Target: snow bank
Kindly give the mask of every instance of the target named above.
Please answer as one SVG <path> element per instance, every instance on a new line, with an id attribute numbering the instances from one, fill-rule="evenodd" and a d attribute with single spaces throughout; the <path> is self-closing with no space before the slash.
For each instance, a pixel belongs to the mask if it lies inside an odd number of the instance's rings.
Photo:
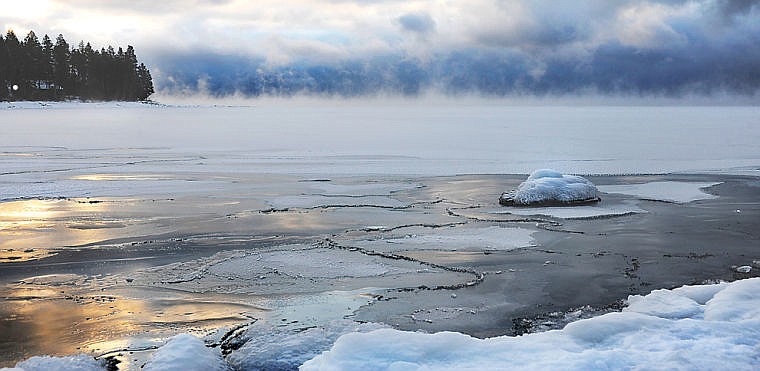
<path id="1" fill-rule="evenodd" d="M 541 169 L 533 172 L 528 179 L 519 185 L 512 198 L 515 205 L 527 205 L 561 203 L 568 203 L 597 200 L 598 196 L 598 192 L 593 183 L 582 177 L 570 175 L 564 175 L 556 171 L 547 169 Z"/>
<path id="2" fill-rule="evenodd" d="M 228 366 L 221 356 L 212 349 L 205 346 L 204 342 L 195 336 L 188 334 L 180 334 L 171 338 L 165 345 L 161 347 L 154 353 L 149 361 L 143 368 L 144 370 L 179 371 L 218 371 L 229 370 Z"/>
<path id="3" fill-rule="evenodd" d="M 301 370 L 403 369 L 407 370 L 484 369 L 715 369 L 750 370 L 760 368 L 760 277 L 736 282 L 702 286 L 687 286 L 672 290 L 657 290 L 645 296 L 630 296 L 626 310 L 571 323 L 563 329 L 515 337 L 502 337 L 479 339 L 458 333 L 446 332 L 431 334 L 384 329 L 363 333 L 350 333 L 339 338 L 332 348 L 304 364 Z"/>
<path id="4" fill-rule="evenodd" d="M 640 184 L 599 186 L 599 189 L 603 192 L 630 195 L 649 200 L 653 200 L 677 203 L 686 203 L 699 200 L 714 199 L 718 197 L 704 192 L 701 189 L 721 184 L 721 182 L 690 182 L 662 181 L 660 182 L 652 182 Z"/>
<path id="5" fill-rule="evenodd" d="M 75 356 L 62 357 L 40 356 L 36 356 L 24 361 L 17 363 L 15 367 L 10 369 L 4 368 L 0 370 L 29 371 L 45 371 L 56 370 L 79 371 L 101 371 L 105 369 L 106 365 L 105 360 L 97 360 L 90 356 L 84 355 L 77 355 Z"/>

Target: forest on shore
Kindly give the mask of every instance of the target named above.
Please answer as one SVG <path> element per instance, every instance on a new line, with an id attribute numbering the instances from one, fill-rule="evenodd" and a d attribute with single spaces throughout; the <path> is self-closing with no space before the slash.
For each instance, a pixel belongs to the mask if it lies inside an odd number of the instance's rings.
<path id="1" fill-rule="evenodd" d="M 74 99 L 104 101 L 137 101 L 146 100 L 154 91 L 151 74 L 147 67 L 138 61 L 134 49 L 130 44 L 125 50 L 120 47 L 115 49 L 111 46 L 98 50 L 92 47 L 90 43 L 80 42 L 77 47 L 70 47 L 63 35 L 59 34 L 54 43 L 47 34 L 40 40 L 32 30 L 20 41 L 13 31 L 9 29 L 4 37 L 0 33 L 0 101 L 44 100 L 49 101 L 69 100 Z"/>

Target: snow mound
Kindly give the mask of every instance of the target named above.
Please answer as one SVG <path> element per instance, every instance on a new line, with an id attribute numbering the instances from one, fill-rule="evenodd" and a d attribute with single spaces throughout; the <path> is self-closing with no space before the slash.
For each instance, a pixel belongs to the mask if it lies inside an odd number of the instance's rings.
<path id="1" fill-rule="evenodd" d="M 90 356 L 84 355 L 78 355 L 74 356 L 61 357 L 43 356 L 36 356 L 16 364 L 15 368 L 9 369 L 4 368 L 1 370 L 30 371 L 42 371 L 57 370 L 80 371 L 101 371 L 105 369 L 107 363 L 103 360 L 97 360 Z"/>
<path id="2" fill-rule="evenodd" d="M 180 334 L 173 337 L 163 346 L 158 349 L 152 356 L 148 363 L 144 366 L 143 370 L 182 371 L 221 371 L 230 369 L 222 357 L 210 348 L 206 347 L 203 341 L 193 335 L 187 334 Z"/>
<path id="3" fill-rule="evenodd" d="M 701 286 L 687 286 L 672 290 L 657 290 L 647 296 L 630 296 L 626 310 L 570 323 L 564 329 L 513 337 L 505 336 L 486 339 L 477 339 L 461 333 L 445 332 L 431 334 L 382 329 L 366 333 L 352 333 L 341 336 L 332 348 L 302 365 L 301 370 L 403 369 L 408 370 L 489 369 L 565 369 L 576 370 L 599 369 L 710 369 L 757 370 L 760 363 L 760 277 L 735 282 Z"/>
<path id="4" fill-rule="evenodd" d="M 504 193 L 499 202 L 503 204 L 510 204 L 507 200 L 511 200 L 511 204 L 523 206 L 534 205 L 567 204 L 587 202 L 592 202 L 598 200 L 598 191 L 595 185 L 583 177 L 571 175 L 565 175 L 556 171 L 548 169 L 541 169 L 533 172 L 524 182 L 519 185 L 514 194 Z"/>

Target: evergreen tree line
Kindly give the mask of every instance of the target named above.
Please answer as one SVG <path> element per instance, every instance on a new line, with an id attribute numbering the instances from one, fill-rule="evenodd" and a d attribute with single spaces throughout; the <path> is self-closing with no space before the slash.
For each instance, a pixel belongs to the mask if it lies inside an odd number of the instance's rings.
<path id="1" fill-rule="evenodd" d="M 71 48 L 60 33 L 54 42 L 45 34 L 41 42 L 33 31 L 29 32 L 21 42 L 13 31 L 9 29 L 4 38 L 0 33 L 0 101 L 41 100 L 64 100 L 69 99 L 137 101 L 147 99 L 154 91 L 151 75 L 146 66 L 138 62 L 133 46 L 127 46 L 126 52 L 120 47 L 116 50 L 111 46 L 97 50 L 88 43 L 80 42 L 77 48 Z"/>

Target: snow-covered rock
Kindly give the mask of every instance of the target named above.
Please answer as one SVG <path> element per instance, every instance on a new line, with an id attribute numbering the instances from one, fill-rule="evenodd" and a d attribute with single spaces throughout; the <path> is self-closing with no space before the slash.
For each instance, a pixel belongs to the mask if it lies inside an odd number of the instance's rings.
<path id="1" fill-rule="evenodd" d="M 499 200 L 501 204 L 514 206 L 547 205 L 567 205 L 579 203 L 585 203 L 598 201 L 598 191 L 595 185 L 583 177 L 571 175 L 566 175 L 550 169 L 535 170 L 514 192 L 503 193 Z"/>
<path id="2" fill-rule="evenodd" d="M 570 323 L 564 329 L 513 337 L 506 336 L 484 339 L 477 339 L 461 333 L 447 332 L 432 334 L 383 329 L 365 333 L 350 333 L 339 338 L 332 348 L 302 365 L 301 370 L 347 370 L 362 369 L 385 370 L 512 369 L 561 369 L 565 370 L 612 369 L 711 369 L 758 370 L 760 364 L 760 277 L 735 282 L 700 286 L 686 286 L 672 290 L 657 290 L 646 296 L 630 296 L 626 310 Z"/>

